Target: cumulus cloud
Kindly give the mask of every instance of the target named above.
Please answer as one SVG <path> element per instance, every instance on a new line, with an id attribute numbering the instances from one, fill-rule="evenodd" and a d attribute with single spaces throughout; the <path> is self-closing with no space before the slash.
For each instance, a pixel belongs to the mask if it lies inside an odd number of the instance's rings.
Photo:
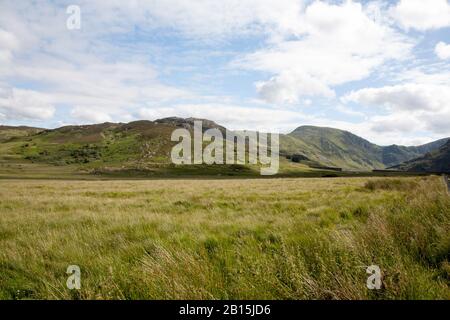
<path id="1" fill-rule="evenodd" d="M 44 120 L 52 118 L 55 112 L 55 108 L 49 101 L 48 96 L 38 92 L 30 90 L 25 90 L 14 88 L 0 88 L 0 113 L 4 119 L 11 120 Z"/>
<path id="2" fill-rule="evenodd" d="M 351 102 L 363 105 L 378 107 L 383 107 L 387 109 L 388 114 L 384 116 L 375 116 L 370 119 L 372 129 L 376 131 L 392 131 L 407 132 L 424 130 L 438 133 L 450 134 L 450 128 L 448 120 L 450 117 L 450 106 L 447 101 L 450 101 L 450 87 L 445 85 L 423 84 L 405 84 L 403 85 L 387 86 L 379 88 L 367 88 L 352 92 L 343 97 L 342 100 L 345 104 Z"/>
<path id="3" fill-rule="evenodd" d="M 273 35 L 296 32 L 302 27 L 298 17 L 303 7 L 303 0 L 232 0 L 222 1 L 212 0 L 192 1 L 176 0 L 154 1 L 130 1 L 125 3 L 119 0 L 97 2 L 93 6 L 92 1 L 82 1 L 81 6 L 86 8 L 84 15 L 93 15 L 97 18 L 95 22 L 107 27 L 113 27 L 120 32 L 125 32 L 137 25 L 149 30 L 157 30 L 161 32 L 171 30 L 188 38 L 204 39 L 209 41 L 214 40 L 221 40 L 231 37 L 242 37 L 269 33 Z"/>
<path id="4" fill-rule="evenodd" d="M 19 46 L 19 42 L 16 36 L 12 33 L 0 28 L 0 48 L 4 49 L 13 50 L 17 50 Z"/>
<path id="5" fill-rule="evenodd" d="M 348 107 L 348 106 L 341 104 L 339 104 L 335 107 L 336 111 L 337 111 L 345 115 L 353 117 L 363 117 L 366 115 L 362 112 L 353 110 L 353 109 Z"/>
<path id="6" fill-rule="evenodd" d="M 79 66 L 68 64 L 56 59 L 51 59 L 40 64 L 33 63 L 15 67 L 15 76 L 24 79 L 38 81 L 46 84 L 52 88 L 51 97 L 59 103 L 66 103 L 82 105 L 97 105 L 113 107 L 120 106 L 132 106 L 140 103 L 149 102 L 164 101 L 189 96 L 188 91 L 161 84 L 156 78 L 156 73 L 152 67 L 145 63 L 137 61 L 133 63 L 126 63 L 122 62 L 112 63 L 99 61 L 94 63 L 87 60 L 83 65 Z"/>
<path id="7" fill-rule="evenodd" d="M 106 20 L 113 24 L 121 22 L 98 9 L 104 4 L 100 2 L 84 2 L 80 4 L 87 16 L 83 14 L 82 18 L 90 21 L 83 25 L 89 32 L 67 30 L 65 22 L 67 15 L 64 6 L 59 6 L 50 1 L 26 2 L 5 1 L 0 12 L 0 81 L 7 83 L 22 83 L 25 88 L 32 86 L 35 91 L 16 89 L 3 104 L 2 110 L 3 118 L 11 119 L 26 115 L 30 119 L 32 109 L 51 110 L 44 106 L 73 108 L 73 113 L 69 113 L 76 121 L 107 120 L 106 116 L 101 116 L 99 112 L 83 111 L 95 106 L 104 110 L 113 109 L 115 115 L 120 113 L 127 119 L 127 109 L 137 109 L 139 106 L 193 96 L 188 90 L 164 84 L 159 80 L 159 73 L 149 61 L 147 47 L 139 48 L 117 45 L 108 37 L 101 38 L 105 31 L 113 35 L 117 32 L 112 26 L 108 30 Z M 27 96 L 40 94 L 35 101 L 30 101 L 29 106 L 14 110 L 10 105 L 20 105 L 25 98 L 23 92 L 27 92 Z M 100 19 L 89 19 L 89 12 L 92 16 L 96 10 Z M 49 118 L 49 112 L 44 112 L 36 117 Z M 48 105 L 41 102 L 44 96 Z M 27 12 L 25 19 L 22 12 Z"/>
<path id="8" fill-rule="evenodd" d="M 53 122 L 86 123 L 110 121 L 127 121 L 140 118 L 154 119 L 173 115 L 209 118 L 235 129 L 245 128 L 286 132 L 302 124 L 330 126 L 349 130 L 380 143 L 415 141 L 434 138 L 436 133 L 445 134 L 449 108 L 443 106 L 450 83 L 448 73 L 436 74 L 436 70 L 425 75 L 414 69 L 389 77 L 381 74 L 386 68 L 403 69 L 413 58 L 412 49 L 421 40 L 414 34 L 404 32 L 408 29 L 425 30 L 448 26 L 448 1 L 403 1 L 395 2 L 373 1 L 266 0 L 192 1 L 177 0 L 157 1 L 77 1 L 82 9 L 82 30 L 71 32 L 67 30 L 65 4 L 48 0 L 26 1 L 3 0 L 0 12 L 0 82 L 15 87 L 0 95 L 0 121 L 24 119 L 51 119 L 57 108 L 65 108 Z M 335 99 L 343 88 L 352 87 L 352 82 L 369 78 L 381 87 L 356 91 L 346 96 L 346 102 L 382 106 L 381 111 L 371 116 L 363 109 L 341 105 Z M 365 118 L 359 124 L 334 120 L 336 115 Z M 229 85 L 242 70 L 251 71 L 250 77 Z M 257 86 L 255 92 L 233 91 L 235 86 L 250 88 L 252 82 Z M 298 105 L 310 105 L 307 115 L 294 110 Z M 437 56 L 446 56 L 446 45 L 435 48 Z M 317 106 L 318 97 L 326 97 L 328 102 Z M 251 95 L 256 93 L 261 97 L 256 103 Z M 444 61 L 434 68 L 447 68 Z M 391 135 L 381 136 L 380 131 L 390 131 Z M 402 28 L 392 25 L 392 16 Z M 222 82 L 224 73 L 231 77 Z"/>
<path id="9" fill-rule="evenodd" d="M 176 98 L 187 98 L 193 95 L 186 90 L 161 84 L 156 78 L 156 73 L 152 67 L 145 63 L 141 62 L 126 63 L 122 62 L 112 63 L 99 61 L 95 64 L 87 60 L 85 64 L 78 66 L 63 62 L 58 59 L 52 58 L 48 60 L 41 60 L 41 63 L 29 62 L 14 67 L 14 76 L 18 79 L 38 83 L 45 86 L 42 94 L 52 106 L 73 106 L 70 116 L 79 123 L 90 122 L 104 122 L 116 119 L 123 121 L 129 119 L 128 115 L 141 106 L 170 101 Z M 30 103 L 30 108 L 38 103 L 38 101 Z"/>
<path id="10" fill-rule="evenodd" d="M 435 52 L 438 57 L 443 60 L 450 59 L 450 44 L 447 44 L 443 42 L 439 42 L 436 46 L 435 48 Z"/>
<path id="11" fill-rule="evenodd" d="M 450 26 L 450 5 L 447 0 L 430 0 L 426 1 L 420 0 L 401 0 L 396 6 L 391 9 L 391 15 L 400 25 L 402 27 L 406 29 L 415 29 L 421 31 L 425 31 L 431 29 L 436 29 Z"/>
<path id="12" fill-rule="evenodd" d="M 295 128 L 302 123 L 311 123 L 315 118 L 301 113 L 287 110 L 270 109 L 259 107 L 246 107 L 232 104 L 210 103 L 203 104 L 178 104 L 171 107 L 142 108 L 138 114 L 143 118 L 153 120 L 164 117 L 172 116 L 206 118 L 214 121 L 232 130 L 241 130 L 245 129 L 252 130 L 258 130 L 268 132 L 286 132 Z"/>
<path id="13" fill-rule="evenodd" d="M 409 134 L 405 136 L 405 131 L 397 130 L 392 120 L 389 124 L 383 121 L 390 118 L 376 117 L 360 123 L 354 123 L 346 121 L 340 121 L 291 110 L 269 109 L 258 107 L 246 107 L 230 104 L 206 103 L 204 104 L 180 104 L 169 107 L 142 108 L 137 115 L 139 119 L 157 120 L 155 119 L 176 115 L 183 117 L 189 117 L 206 118 L 214 121 L 232 130 L 241 130 L 245 129 L 266 132 L 271 132 L 288 133 L 302 125 L 313 125 L 327 127 L 332 127 L 352 132 L 372 142 L 384 145 L 395 144 L 402 144 L 411 145 L 425 143 L 439 138 L 443 136 L 430 134 L 415 136 L 414 134 L 417 129 L 405 120 L 403 128 L 408 130 Z M 352 116 L 359 116 L 359 114 L 352 112 Z M 379 133 L 388 131 L 390 134 L 381 134 Z M 383 131 L 382 125 L 386 126 Z M 345 107 L 340 108 L 342 111 Z M 402 120 L 400 117 L 397 121 Z"/>
<path id="14" fill-rule="evenodd" d="M 270 102 L 285 103 L 297 102 L 301 96 L 322 96 L 333 97 L 333 86 L 365 78 L 371 74 L 375 68 L 392 59 L 404 59 L 408 57 L 413 44 L 411 40 L 369 15 L 361 4 L 349 1 L 336 5 L 316 1 L 307 7 L 304 14 L 301 18 L 305 26 L 305 34 L 298 39 L 282 41 L 267 49 L 263 49 L 248 55 L 236 62 L 238 66 L 248 69 L 267 72 L 275 74 L 270 80 L 257 82 L 257 88 L 262 98 Z"/>
<path id="15" fill-rule="evenodd" d="M 412 111 L 441 110 L 447 108 L 448 102 L 450 98 L 450 87 L 441 85 L 407 84 L 403 85 L 387 86 L 379 88 L 367 88 L 352 92 L 346 95 L 342 99 L 343 102 L 355 102 L 367 105 L 378 106 L 384 106 L 390 109 Z"/>
<path id="16" fill-rule="evenodd" d="M 422 122 L 418 119 L 413 114 L 406 112 L 399 112 L 397 113 L 391 114 L 383 116 L 376 116 L 372 117 L 368 123 L 371 130 L 378 133 L 390 133 L 394 132 L 405 133 L 410 133 L 422 129 Z"/>
<path id="17" fill-rule="evenodd" d="M 82 122 L 93 123 L 97 123 L 110 122 L 112 119 L 110 115 L 106 112 L 105 111 L 95 107 L 85 107 L 77 106 L 71 110 L 71 116 L 75 119 Z"/>
<path id="18" fill-rule="evenodd" d="M 287 103 L 298 103 L 301 96 L 312 96 L 319 95 L 329 97 L 334 97 L 335 95 L 334 91 L 329 88 L 322 82 L 314 78 L 307 74 L 296 74 L 293 72 L 286 72 L 267 81 L 257 82 L 256 87 L 262 99 L 270 103 L 278 104 Z"/>
<path id="19" fill-rule="evenodd" d="M 192 39 L 211 40 L 259 35 L 275 39 L 300 32 L 302 24 L 298 17 L 303 9 L 303 1 L 280 0 L 276 2 L 269 0 L 232 0 L 225 2 L 207 0 L 190 3 L 179 0 L 135 2 L 111 1 L 81 1 L 83 28 L 78 32 L 69 32 L 65 27 L 66 12 L 64 7 L 45 0 L 36 3 L 8 1 L 4 3 L 0 18 L 0 60 L 7 62 L 4 71 L 0 65 L 0 80 L 13 78 L 28 83 L 38 84 L 54 105 L 72 106 L 71 117 L 77 121 L 106 121 L 117 118 L 119 114 L 126 117 L 142 106 L 155 105 L 181 99 L 203 100 L 190 90 L 163 84 L 158 80 L 159 72 L 147 61 L 155 49 L 147 43 L 118 45 L 111 40 L 125 33 L 133 33 L 136 29 L 167 34 L 174 33 Z M 21 47 L 22 52 L 11 52 L 19 47 L 18 38 L 28 45 Z M 20 13 L 28 12 L 26 20 Z"/>
<path id="20" fill-rule="evenodd" d="M 443 109 L 443 110 L 434 114 L 424 114 L 420 120 L 424 120 L 425 125 L 425 129 L 436 133 L 448 136 L 450 135 L 449 121 L 450 117 L 450 111 L 447 107 L 447 109 Z"/>
<path id="21" fill-rule="evenodd" d="M 12 56 L 13 56 L 13 52 L 17 50 L 19 47 L 19 42 L 16 36 L 12 33 L 5 30 L 0 27 L 0 63 L 4 65 L 11 62 Z M 2 69 L 1 65 L 0 67 L 0 71 Z"/>

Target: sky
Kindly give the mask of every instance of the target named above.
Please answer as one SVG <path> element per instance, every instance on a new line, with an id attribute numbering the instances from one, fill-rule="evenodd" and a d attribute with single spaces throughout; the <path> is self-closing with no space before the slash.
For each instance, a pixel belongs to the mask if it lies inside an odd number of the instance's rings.
<path id="1" fill-rule="evenodd" d="M 34 0 L 0 0 L 0 124 L 33 126 L 53 128 L 65 125 L 150 120 L 171 116 L 207 118 L 234 130 L 243 129 L 287 133 L 301 125 L 313 125 L 333 127 L 350 131 L 380 145 L 417 145 L 450 136 L 450 2 L 446 0 L 353 1 L 263 0 L 141 0 L 82 0 L 78 1 Z"/>

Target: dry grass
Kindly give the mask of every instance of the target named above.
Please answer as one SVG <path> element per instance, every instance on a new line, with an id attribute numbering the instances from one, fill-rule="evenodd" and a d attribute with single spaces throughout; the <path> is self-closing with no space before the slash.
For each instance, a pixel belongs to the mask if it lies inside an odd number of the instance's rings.
<path id="1" fill-rule="evenodd" d="M 37 181 L 5 180 L 0 183 L 0 298 L 79 299 L 367 299 L 449 299 L 450 200 L 440 178 L 427 178 L 376 179 L 366 178 L 236 180 L 76 181 Z M 365 266 L 378 264 L 383 272 L 383 288 L 377 291 L 367 290 Z M 79 292 L 66 289 L 66 267 L 72 264 L 80 265 L 82 272 L 82 287 Z"/>
<path id="2" fill-rule="evenodd" d="M 413 190 L 418 186 L 418 182 L 416 180 L 408 179 L 377 179 L 373 180 L 365 182 L 365 188 L 366 188 L 372 191 L 377 190 L 390 190 L 409 191 Z"/>

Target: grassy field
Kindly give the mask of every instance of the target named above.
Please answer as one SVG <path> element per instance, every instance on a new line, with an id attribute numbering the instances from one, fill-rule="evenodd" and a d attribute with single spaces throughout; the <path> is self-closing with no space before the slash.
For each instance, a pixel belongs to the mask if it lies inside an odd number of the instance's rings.
<path id="1" fill-rule="evenodd" d="M 0 299 L 327 299 L 450 299 L 450 199 L 442 181 L 439 177 L 367 178 L 355 178 L 175 180 L 108 181 L 0 180 Z M 379 265 L 383 273 L 382 290 L 368 290 L 366 268 L 370 265 Z M 69 290 L 66 286 L 68 264 L 81 267 L 81 290 Z"/>

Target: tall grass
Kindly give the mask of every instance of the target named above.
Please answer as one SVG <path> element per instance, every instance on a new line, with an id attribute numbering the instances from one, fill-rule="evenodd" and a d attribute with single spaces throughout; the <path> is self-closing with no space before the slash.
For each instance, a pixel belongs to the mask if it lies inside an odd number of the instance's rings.
<path id="1" fill-rule="evenodd" d="M 7 299 L 332 299 L 449 299 L 450 205 L 450 200 L 441 180 L 436 177 L 423 178 L 380 179 L 364 178 L 243 180 L 185 180 L 77 182 L 51 181 L 0 181 L 0 298 Z M 66 288 L 66 267 L 72 264 L 80 265 L 82 275 L 82 289 L 72 291 Z M 381 290 L 368 290 L 366 268 L 370 265 L 379 265 L 383 274 Z"/>

